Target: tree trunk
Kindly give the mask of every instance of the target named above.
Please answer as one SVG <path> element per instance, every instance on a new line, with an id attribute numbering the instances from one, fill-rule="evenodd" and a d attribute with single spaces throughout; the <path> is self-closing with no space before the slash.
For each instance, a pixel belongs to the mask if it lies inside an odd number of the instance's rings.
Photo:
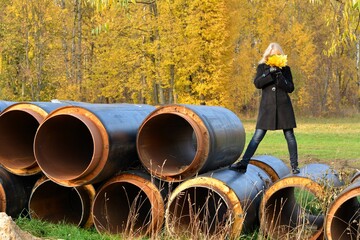
<path id="1" fill-rule="evenodd" d="M 23 6 L 24 15 L 26 19 L 25 26 L 26 41 L 25 46 L 25 65 L 22 73 L 23 73 L 21 84 L 21 96 L 24 97 L 25 97 L 26 84 L 27 83 L 29 79 L 28 80 L 30 69 L 29 55 L 30 45 L 29 41 L 30 36 L 30 32 L 28 20 L 28 11 L 27 6 Z M 32 94 L 31 92 L 31 97 L 33 98 Z"/>
<path id="2" fill-rule="evenodd" d="M 69 64 L 70 61 L 68 57 L 68 51 L 67 34 L 68 32 L 67 25 L 64 17 L 62 20 L 63 28 L 61 36 L 62 47 L 63 51 L 64 60 L 65 75 L 67 80 L 69 81 L 71 78 L 71 70 Z M 65 10 L 66 4 L 65 5 L 65 0 L 61 0 L 60 5 L 61 9 L 64 10 Z"/>
<path id="3" fill-rule="evenodd" d="M 170 104 L 174 103 L 174 93 L 175 73 L 174 66 L 175 68 L 174 64 L 172 64 L 169 66 L 170 76 L 170 80 L 169 97 L 169 102 Z"/>
<path id="4" fill-rule="evenodd" d="M 77 75 L 76 80 L 77 78 L 77 85 L 78 83 L 81 91 L 82 77 L 83 79 L 82 64 L 82 12 L 81 1 L 79 0 L 77 2 L 77 41 L 78 39 L 77 46 L 76 63 L 77 71 Z"/>
<path id="5" fill-rule="evenodd" d="M 357 41 L 356 44 L 356 74 L 357 72 L 356 76 L 358 91 L 359 94 L 360 92 L 360 40 Z M 360 95 L 358 95 L 356 106 L 357 106 L 357 110 L 360 111 Z M 357 40 L 358 38 L 359 40 L 360 34 L 358 34 L 357 36 Z"/>

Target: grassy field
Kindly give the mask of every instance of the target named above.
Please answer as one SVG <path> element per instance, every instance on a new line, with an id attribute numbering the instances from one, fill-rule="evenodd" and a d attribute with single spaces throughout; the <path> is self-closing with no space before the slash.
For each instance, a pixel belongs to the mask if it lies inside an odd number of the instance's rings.
<path id="1" fill-rule="evenodd" d="M 311 119 L 297 119 L 298 126 L 295 130 L 298 144 L 299 160 L 300 167 L 306 164 L 313 163 L 323 163 L 328 164 L 339 170 L 351 170 L 360 169 L 360 115 L 349 118 Z M 17 224 L 23 229 L 30 232 L 34 235 L 47 239 L 100 239 L 104 240 L 111 239 L 120 239 L 117 238 L 98 234 L 94 228 L 90 230 L 79 229 L 73 226 L 59 224 L 55 225 L 33 220 L 32 222 L 26 218 L 17 219 Z M 282 131 L 269 131 L 257 150 L 256 155 L 262 155 L 267 154 L 282 159 L 285 163 L 289 164 L 287 145 L 284 137 Z M 255 126 L 255 120 L 242 120 L 246 133 L 246 146 L 251 139 Z M 240 239 L 256 239 L 256 233 Z M 170 239 L 165 236 L 161 239 Z"/>
<path id="2" fill-rule="evenodd" d="M 309 163 L 324 163 L 333 166 L 337 169 L 347 168 L 354 169 L 360 169 L 360 116 L 356 116 L 349 118 L 332 118 L 328 119 L 324 118 L 310 119 L 298 119 L 295 133 L 298 145 L 299 165 L 302 166 Z M 282 159 L 285 163 L 289 164 L 289 159 L 286 141 L 281 130 L 279 131 L 268 131 L 262 142 L 260 144 L 255 154 L 260 155 L 267 154 Z M 250 140 L 255 130 L 255 120 L 242 120 L 246 133 L 246 145 Z"/>

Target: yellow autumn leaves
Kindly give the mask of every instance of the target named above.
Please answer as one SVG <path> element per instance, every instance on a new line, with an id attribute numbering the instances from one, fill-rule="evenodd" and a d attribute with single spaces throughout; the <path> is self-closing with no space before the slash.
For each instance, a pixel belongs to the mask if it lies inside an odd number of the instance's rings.
<path id="1" fill-rule="evenodd" d="M 287 64 L 287 55 L 273 55 L 269 56 L 266 62 L 266 64 L 270 66 L 277 67 L 281 68 L 286 66 Z"/>

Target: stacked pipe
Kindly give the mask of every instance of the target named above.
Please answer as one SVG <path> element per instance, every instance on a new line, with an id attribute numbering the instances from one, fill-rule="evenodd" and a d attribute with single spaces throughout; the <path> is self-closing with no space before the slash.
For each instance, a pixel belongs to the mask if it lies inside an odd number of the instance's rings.
<path id="1" fill-rule="evenodd" d="M 149 235 L 153 236 L 160 232 L 162 228 L 164 220 L 165 203 L 165 199 L 168 193 L 168 188 L 166 184 L 152 177 L 148 173 L 143 170 L 132 170 L 121 173 L 111 178 L 104 183 L 98 191 L 92 207 L 94 225 L 99 233 L 122 234 L 128 236 L 139 236 Z"/>
<path id="2" fill-rule="evenodd" d="M 224 168 L 203 174 L 182 183 L 171 193 L 166 212 L 166 227 L 168 232 L 172 235 L 180 237 L 187 233 L 193 236 L 198 233 L 216 235 L 223 239 L 226 236 L 234 239 L 238 237 L 243 233 L 249 232 L 258 226 L 258 211 L 260 200 L 264 190 L 273 182 L 289 173 L 288 167 L 280 160 L 270 156 L 258 156 L 251 161 L 245 174 L 241 174 L 228 168 Z M 263 169 L 253 164 L 255 162 L 264 167 Z M 265 170 L 271 168 L 273 171 L 266 172 Z M 271 162 L 274 165 L 268 165 L 267 162 Z"/>
<path id="3" fill-rule="evenodd" d="M 0 101 L 1 112 L 0 119 L 0 184 L 0 210 L 5 212 L 12 217 L 16 217 L 21 214 L 28 215 L 28 204 L 31 191 L 35 183 L 40 177 L 41 171 L 36 162 L 33 151 L 33 142 L 36 131 L 39 125 L 49 112 L 63 105 L 59 103 L 56 104 L 48 102 L 21 102 L 21 103 L 6 101 Z"/>
<path id="4" fill-rule="evenodd" d="M 324 228 L 326 239 L 333 240 L 360 239 L 360 176 L 360 172 L 357 172 L 354 176 L 350 184 L 343 190 L 340 193 L 332 202 L 329 207 L 325 219 Z"/>
<path id="5" fill-rule="evenodd" d="M 37 179 L 33 176 L 20 176 L 13 174 L 2 167 L 0 167 L 0 212 L 4 212 L 8 215 L 14 218 L 18 217 L 20 215 L 27 216 L 27 206 L 32 187 L 33 187 Z"/>
<path id="6" fill-rule="evenodd" d="M 78 200 L 77 207 L 71 212 L 76 213 L 75 209 L 84 209 L 82 215 L 74 216 L 63 216 L 73 221 L 79 221 L 78 226 L 87 225 L 94 223 L 96 228 L 100 232 L 118 233 L 123 229 L 119 226 L 124 223 L 117 217 L 113 218 L 112 216 L 121 216 L 125 217 L 126 213 L 120 214 L 116 208 L 116 199 L 127 200 L 131 203 L 134 199 L 138 190 L 146 193 L 145 197 L 154 196 L 143 189 L 148 184 L 138 180 L 140 187 L 132 190 L 133 178 L 129 177 L 126 179 L 124 171 L 141 166 L 136 151 L 136 136 L 139 126 L 143 120 L 155 107 L 147 105 L 123 104 L 77 104 L 60 108 L 51 112 L 39 127 L 34 140 L 34 153 L 41 170 L 52 183 L 58 184 L 58 190 Z M 32 201 L 39 200 L 43 194 L 51 194 L 47 189 L 51 187 L 50 181 L 40 184 L 42 190 L 34 189 Z M 147 211 L 140 212 L 140 216 L 133 216 L 144 220 L 143 224 L 156 221 L 156 215 L 148 217 L 148 213 L 159 207 L 150 206 Z M 112 181 L 117 181 L 111 178 L 119 172 L 123 175 L 115 176 L 117 180 L 121 177 L 126 187 L 121 193 L 114 190 Z M 31 204 L 30 208 L 37 211 L 39 216 L 44 218 L 45 210 L 38 204 Z M 63 202 L 54 196 L 49 198 L 58 209 L 64 206 Z M 88 188 L 94 184 L 101 188 L 93 197 Z M 58 220 L 63 215 L 59 212 L 54 212 L 51 218 Z M 119 202 L 120 209 L 124 209 L 128 202 Z M 85 223 L 81 221 L 86 219 L 83 215 L 91 217 Z M 151 201 L 144 201 L 153 205 L 154 200 L 150 197 Z M 158 227 L 160 223 L 151 228 Z M 82 189 L 87 185 L 88 189 Z M 64 188 L 71 188 L 71 191 Z M 92 213 L 87 215 L 87 211 Z M 105 197 L 101 196 L 104 192 Z M 123 192 L 124 196 L 120 196 Z M 105 205 L 101 204 L 105 201 Z"/>
<path id="7" fill-rule="evenodd" d="M 345 239 L 344 233 L 358 238 L 359 207 L 358 198 L 358 176 L 354 177 L 353 183 L 333 203 L 326 214 L 312 214 L 305 211 L 294 196 L 295 188 L 311 192 L 318 199 L 324 198 L 326 186 L 340 186 L 337 176 L 328 166 L 320 164 L 306 165 L 299 175 L 290 175 L 288 167 L 280 160 L 271 156 L 256 156 L 251 159 L 248 170 L 244 175 L 225 167 L 236 161 L 242 153 L 245 143 L 245 131 L 239 118 L 228 109 L 212 106 L 178 105 L 167 105 L 156 108 L 148 105 L 122 104 L 93 104 L 68 101 L 57 101 L 49 103 L 18 103 L 6 102 L 0 116 L 0 164 L 5 168 L 0 168 L 0 211 L 11 212 L 14 217 L 27 206 L 31 217 L 53 222 L 66 221 L 81 227 L 88 227 L 93 224 L 99 233 L 124 234 L 129 236 L 156 235 L 164 228 L 170 235 L 205 234 L 221 237 L 235 238 L 258 227 L 269 237 L 278 238 L 288 236 L 304 221 L 310 226 L 310 239 L 320 239 L 325 225 L 325 237 L 329 239 Z M 15 190 L 22 194 L 20 207 L 10 211 L 11 204 L 16 202 L 10 198 L 16 195 Z M 358 209 L 357 214 L 349 215 L 342 206 Z M 344 226 L 350 226 L 351 230 L 343 230 Z M 21 187 L 11 189 L 12 185 Z"/>
<path id="8" fill-rule="evenodd" d="M 61 103 L 41 102 L 23 102 L 19 103 L 9 104 L 7 108 L 3 109 L 0 116 L 0 164 L 9 171 L 17 175 L 26 176 L 37 174 L 41 172 L 34 155 L 33 148 L 34 138 L 37 130 L 40 124 L 49 113 L 55 109 L 65 105 Z"/>
<path id="9" fill-rule="evenodd" d="M 326 197 L 326 189 L 342 186 L 342 183 L 338 177 L 336 172 L 327 165 L 323 164 L 309 164 L 300 169 L 300 174 L 296 175 L 289 175 L 277 181 L 273 184 L 265 191 L 260 207 L 260 227 L 263 232 L 272 239 L 292 239 L 301 234 L 303 239 L 321 239 L 323 235 L 323 231 L 324 213 L 320 210 L 312 212 L 306 209 L 304 205 L 308 205 L 312 199 L 311 194 L 316 200 L 325 201 Z M 302 192 L 304 197 L 299 200 L 295 191 L 297 187 L 300 191 L 300 197 Z"/>
<path id="10" fill-rule="evenodd" d="M 207 106 L 183 105 L 168 105 L 160 107 L 155 110 L 144 120 L 139 129 L 137 137 L 137 150 L 142 164 L 152 176 L 167 182 L 183 182 L 185 184 L 198 174 L 209 172 L 231 164 L 238 159 L 244 147 L 245 141 L 245 132 L 242 124 L 238 117 L 232 112 L 227 109 L 221 107 Z M 174 222 L 189 224 L 191 219 L 187 218 L 185 222 L 174 220 Z M 178 186 L 174 192 L 178 191 L 182 192 Z M 172 212 L 167 210 L 167 216 L 174 216 L 168 213 Z M 168 227 L 171 224 L 166 219 Z M 222 199 L 218 195 L 217 200 Z M 174 197 L 170 197 L 172 203 Z M 170 196 L 174 196 L 173 192 Z"/>
<path id="11" fill-rule="evenodd" d="M 159 232 L 163 227 L 166 196 L 164 193 L 168 191 L 167 186 L 175 182 L 179 182 L 192 177 L 200 172 L 204 172 L 231 164 L 239 157 L 244 146 L 245 135 L 241 122 L 234 113 L 224 108 L 218 107 L 183 105 L 169 105 L 157 108 L 146 117 L 139 128 L 136 143 L 137 151 L 141 162 L 147 171 L 146 175 L 133 172 L 123 173 L 107 181 L 99 191 L 93 205 L 94 223 L 99 232 L 122 233 L 139 235 L 144 234 L 153 234 Z M 130 217 L 135 212 L 146 218 L 129 221 Z M 115 209 L 124 209 L 122 214 L 116 214 L 107 208 Z M 136 199 L 134 203 L 123 202 L 131 195 L 131 199 Z M 147 221 L 150 211 L 153 221 Z M 140 206 L 137 212 L 132 206 Z M 148 222 L 148 224 L 139 224 L 142 222 Z M 114 200 L 109 200 L 110 195 Z M 133 227 L 129 226 L 134 223 Z"/>
<path id="12" fill-rule="evenodd" d="M 221 167 L 230 165 L 237 160 L 243 150 L 245 142 L 245 132 L 242 124 L 239 118 L 232 112 L 225 108 L 213 106 L 177 105 L 166 105 L 158 108 L 151 113 L 143 122 L 140 127 L 137 138 L 137 150 L 141 161 L 144 167 L 154 176 L 163 180 L 179 182 L 191 178 L 197 174 L 211 171 Z"/>
<path id="13" fill-rule="evenodd" d="M 139 127 L 144 119 L 155 107 L 147 105 L 121 104 L 90 104 L 92 105 L 74 106 L 66 106 L 52 111 L 41 124 L 36 133 L 34 144 L 34 154 L 41 169 L 48 178 L 61 185 L 74 187 L 86 184 L 90 184 L 102 182 L 119 171 L 124 170 L 130 167 L 135 167 L 140 165 L 136 151 L 136 135 Z"/>
<path id="14" fill-rule="evenodd" d="M 16 102 L 8 101 L 0 101 L 0 113 L 6 108 L 11 105 L 15 103 Z"/>
<path id="15" fill-rule="evenodd" d="M 81 227 L 88 227 L 92 226 L 93 222 L 91 211 L 91 207 L 95 194 L 95 188 L 90 184 L 77 187 L 65 187 L 55 183 L 44 176 L 35 183 L 30 196 L 28 208 L 29 208 L 30 217 L 34 219 L 39 219 L 54 223 L 64 222 Z"/>
<path id="16" fill-rule="evenodd" d="M 29 103 L 20 103 L 14 104 L 4 110 L 0 118 L 1 144 L 1 165 L 5 166 L 4 173 L 1 179 L 1 211 L 5 211 L 15 216 L 8 203 L 9 196 L 17 196 L 18 200 L 26 200 L 26 204 L 21 202 L 20 209 L 29 208 L 31 218 L 37 218 L 52 222 L 65 221 L 83 227 L 87 227 L 93 224 L 92 206 L 95 198 L 95 189 L 92 184 L 100 184 L 119 171 L 140 165 L 136 151 L 136 138 L 137 130 L 142 121 L 155 107 L 147 105 L 115 104 L 94 104 L 66 101 L 57 101 L 53 102 Z M 27 189 L 27 196 L 19 197 L 10 186 L 15 185 L 16 179 L 14 174 L 21 175 L 37 175 L 31 187 Z M 13 201 L 15 208 L 19 205 Z M 11 181 L 6 181 L 9 177 L 11 175 Z"/>

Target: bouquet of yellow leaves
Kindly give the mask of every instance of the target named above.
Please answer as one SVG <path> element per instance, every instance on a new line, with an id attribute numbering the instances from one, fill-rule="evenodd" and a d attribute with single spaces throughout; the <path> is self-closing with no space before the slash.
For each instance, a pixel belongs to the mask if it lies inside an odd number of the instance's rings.
<path id="1" fill-rule="evenodd" d="M 270 57 L 269 55 L 267 62 L 266 60 L 266 64 L 270 66 L 275 67 L 281 68 L 286 66 L 287 64 L 287 55 L 271 55 Z"/>

